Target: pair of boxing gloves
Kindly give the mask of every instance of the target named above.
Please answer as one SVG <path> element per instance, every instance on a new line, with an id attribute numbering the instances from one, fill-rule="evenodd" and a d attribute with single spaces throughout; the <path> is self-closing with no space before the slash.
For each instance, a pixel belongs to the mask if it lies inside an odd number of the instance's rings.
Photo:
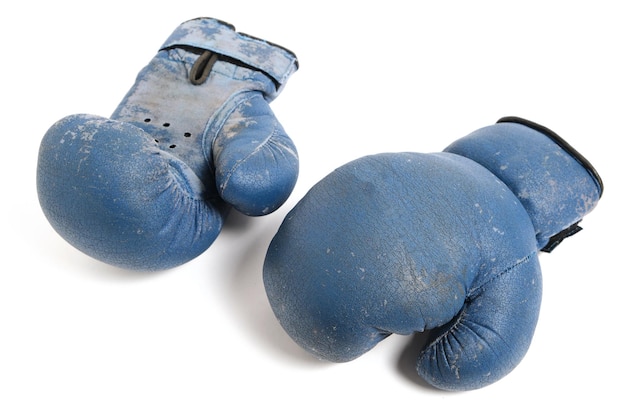
<path id="1" fill-rule="evenodd" d="M 262 274 L 268 298 L 279 323 L 298 345 L 320 358 L 336 362 L 354 360 L 389 335 L 429 331 L 427 344 L 416 354 L 417 372 L 431 385 L 446 390 L 469 390 L 489 385 L 506 375 L 521 361 L 531 342 L 541 305 L 541 278 L 538 251 L 550 251 L 566 237 L 579 231 L 579 221 L 596 206 L 603 189 L 601 178 L 588 161 L 554 132 L 520 118 L 505 118 L 454 142 L 440 153 L 390 153 L 365 156 L 336 169 L 314 186 L 286 216 L 267 252 Z M 253 217 L 272 213 L 288 199 L 298 178 L 297 150 L 269 106 L 298 67 L 297 56 L 282 47 L 236 31 L 231 24 L 203 17 L 184 22 L 172 33 L 109 118 L 83 114 L 65 117 L 50 128 L 42 140 L 38 157 L 37 186 L 41 207 L 50 224 L 66 241 L 89 256 L 117 267 L 150 271 L 174 268 L 202 254 L 217 237 L 231 208 Z"/>

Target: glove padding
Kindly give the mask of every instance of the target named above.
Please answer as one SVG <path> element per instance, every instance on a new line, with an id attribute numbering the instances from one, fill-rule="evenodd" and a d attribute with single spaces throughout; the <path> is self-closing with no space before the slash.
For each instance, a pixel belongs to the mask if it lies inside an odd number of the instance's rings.
<path id="1" fill-rule="evenodd" d="M 266 215 L 277 209 L 290 195 L 298 176 L 298 156 L 294 145 L 269 107 L 298 65 L 295 55 L 287 50 L 259 39 L 237 33 L 231 25 L 214 19 L 201 18 L 185 22 L 176 29 L 149 64 L 139 73 L 136 82 L 110 118 L 81 114 L 66 117 L 51 127 L 42 140 L 38 158 L 37 187 L 41 207 L 55 230 L 76 248 L 101 261 L 124 268 L 142 270 L 158 270 L 174 267 L 196 257 L 210 246 L 220 231 L 230 206 L 250 216 Z"/>
<path id="2" fill-rule="evenodd" d="M 353 361 L 392 333 L 405 335 L 430 330 L 425 347 L 417 355 L 417 371 L 430 385 L 447 390 L 467 390 L 483 387 L 503 377 L 519 363 L 530 345 L 540 310 L 542 280 L 537 251 L 551 249 L 566 236 L 575 232 L 582 217 L 594 208 L 601 195 L 602 182 L 591 165 L 552 131 L 519 118 L 506 118 L 494 125 L 478 130 L 438 153 L 389 153 L 363 157 L 342 166 L 317 183 L 289 213 L 269 246 L 264 267 L 264 282 L 270 304 L 281 325 L 296 343 L 320 358 L 336 362 Z"/>

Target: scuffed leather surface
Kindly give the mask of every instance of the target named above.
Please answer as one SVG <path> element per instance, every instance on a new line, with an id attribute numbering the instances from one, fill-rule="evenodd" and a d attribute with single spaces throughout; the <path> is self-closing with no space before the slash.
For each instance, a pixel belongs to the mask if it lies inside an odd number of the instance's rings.
<path id="1" fill-rule="evenodd" d="M 37 174 L 37 189 L 41 206 L 50 223 L 61 236 L 81 251 L 106 263 L 128 269 L 153 270 L 171 268 L 193 259 L 209 247 L 218 235 L 230 206 L 248 215 L 264 215 L 276 210 L 288 197 L 294 187 L 298 173 L 298 157 L 295 146 L 278 121 L 269 106 L 298 65 L 295 55 L 281 47 L 235 32 L 231 25 L 209 18 L 189 20 L 178 27 L 146 67 L 140 71 L 133 86 L 109 118 L 84 114 L 71 115 L 55 123 L 43 137 L 39 152 Z M 205 50 L 220 54 L 205 82 L 197 85 L 190 81 L 191 68 Z"/>
<path id="2" fill-rule="evenodd" d="M 592 208 L 597 200 L 597 184 L 586 171 L 559 154 L 545 153 L 553 142 L 532 130 L 507 125 L 488 127 L 469 136 L 450 148 L 459 153 L 461 148 L 484 156 L 489 148 L 499 155 L 508 155 L 509 172 L 524 171 L 525 177 L 503 179 L 497 174 L 506 168 L 498 164 L 493 170 L 467 157 L 450 152 L 430 153 L 391 153 L 366 156 L 338 168 L 313 187 L 286 217 L 268 249 L 264 267 L 264 280 L 268 298 L 275 314 L 286 332 L 301 346 L 319 358 L 336 362 L 350 361 L 362 355 L 391 333 L 408 334 L 430 330 L 429 340 L 421 352 L 416 352 L 417 371 L 431 385 L 448 390 L 476 389 L 491 384 L 510 372 L 522 359 L 530 344 L 540 311 L 542 278 L 538 260 L 539 243 L 534 223 L 540 217 L 524 203 L 515 189 L 531 188 L 534 207 L 554 203 L 553 195 L 560 195 L 558 206 L 564 219 L 552 219 L 551 225 L 578 220 Z M 596 197 L 596 201 L 580 211 L 578 192 L 568 190 L 547 196 L 544 189 L 533 189 L 546 176 L 546 170 L 554 177 L 554 188 L 572 182 L 584 184 L 584 195 Z M 511 157 L 522 151 L 514 142 L 530 139 L 517 159 Z M 497 137 L 492 148 L 486 147 L 483 139 Z"/>

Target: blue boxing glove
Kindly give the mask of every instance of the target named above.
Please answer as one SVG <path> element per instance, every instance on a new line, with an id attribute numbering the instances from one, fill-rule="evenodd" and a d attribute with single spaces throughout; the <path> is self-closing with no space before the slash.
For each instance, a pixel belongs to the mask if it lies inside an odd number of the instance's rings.
<path id="1" fill-rule="evenodd" d="M 185 22 L 176 29 L 151 61 L 138 75 L 135 83 L 110 118 L 81 114 L 69 116 L 54 124 L 45 135 L 40 146 L 37 175 L 37 189 L 42 209 L 54 229 L 72 245 L 92 257 L 119 267 L 140 270 L 159 270 L 174 267 L 192 259 L 207 249 L 216 238 L 231 206 L 249 216 L 265 215 L 277 209 L 290 195 L 298 176 L 298 156 L 294 145 L 269 107 L 298 65 L 295 54 L 276 45 L 239 33 L 229 24 L 211 18 L 200 18 Z"/>
<path id="2" fill-rule="evenodd" d="M 316 184 L 286 217 L 267 251 L 264 268 L 264 283 L 272 309 L 286 332 L 301 346 L 320 358 L 337 362 L 354 360 L 389 335 L 429 331 L 427 344 L 416 354 L 418 374 L 433 386 L 446 390 L 470 390 L 489 385 L 509 373 L 522 359 L 530 345 L 540 310 L 542 279 L 538 256 L 540 250 L 551 251 L 560 241 L 579 230 L 578 222 L 595 207 L 602 193 L 602 181 L 589 162 L 552 131 L 520 118 L 504 118 L 453 143 L 443 152 L 426 154 L 414 153 L 388 153 L 363 157 L 340 167 Z"/>

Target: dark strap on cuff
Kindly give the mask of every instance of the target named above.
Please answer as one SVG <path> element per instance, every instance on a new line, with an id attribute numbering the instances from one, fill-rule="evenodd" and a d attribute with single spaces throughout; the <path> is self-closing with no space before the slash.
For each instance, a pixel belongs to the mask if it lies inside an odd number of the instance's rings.
<path id="1" fill-rule="evenodd" d="M 553 251 L 564 239 L 569 237 L 577 233 L 583 229 L 580 227 L 578 222 L 577 222 L 553 236 L 549 240 L 547 244 L 540 250 L 543 252 L 549 253 Z"/>

